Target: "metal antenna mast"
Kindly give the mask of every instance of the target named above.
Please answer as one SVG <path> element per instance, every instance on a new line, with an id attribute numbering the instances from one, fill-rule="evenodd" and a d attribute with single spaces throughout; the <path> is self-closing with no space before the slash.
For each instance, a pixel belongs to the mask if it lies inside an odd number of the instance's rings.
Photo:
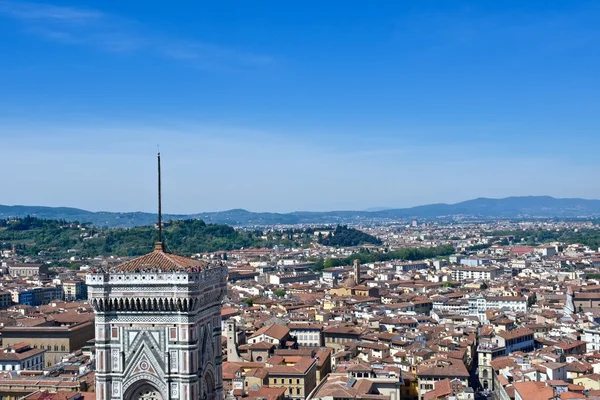
<path id="1" fill-rule="evenodd" d="M 162 234 L 162 207 L 161 184 L 161 159 L 160 152 L 159 150 L 157 160 L 158 158 L 158 241 L 161 245 L 161 248 L 163 243 Z"/>

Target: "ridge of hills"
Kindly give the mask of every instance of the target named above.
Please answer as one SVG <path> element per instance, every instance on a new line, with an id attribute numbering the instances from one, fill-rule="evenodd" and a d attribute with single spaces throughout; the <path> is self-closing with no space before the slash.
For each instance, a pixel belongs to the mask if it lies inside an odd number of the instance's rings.
<path id="1" fill-rule="evenodd" d="M 406 208 L 394 208 L 369 211 L 326 211 L 322 212 L 298 211 L 287 213 L 253 212 L 242 209 L 235 209 L 224 211 L 189 214 L 163 214 L 164 220 L 201 219 L 207 223 L 226 224 L 237 226 L 289 225 L 298 224 L 342 224 L 386 222 L 415 219 L 450 219 L 454 218 L 491 219 L 536 218 L 588 218 L 600 216 L 600 200 L 575 198 L 556 198 L 549 196 L 518 196 L 499 199 L 479 198 L 452 204 L 439 203 Z M 7 218 L 31 216 L 38 218 L 85 222 L 100 227 L 131 227 L 153 225 L 157 217 L 155 213 L 139 212 L 94 212 L 76 208 L 14 205 L 0 205 L 0 218 Z"/>

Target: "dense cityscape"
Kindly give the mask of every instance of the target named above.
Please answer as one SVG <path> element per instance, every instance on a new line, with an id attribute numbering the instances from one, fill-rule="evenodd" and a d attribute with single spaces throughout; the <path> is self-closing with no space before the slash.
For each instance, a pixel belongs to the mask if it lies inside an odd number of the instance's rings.
<path id="1" fill-rule="evenodd" d="M 600 117 L 600 0 L 478 0 L 298 1 L 0 0 L 0 400 L 600 400 L 600 185 Z"/>
<path id="2" fill-rule="evenodd" d="M 165 389 L 174 398 L 199 398 L 215 398 L 259 400 L 305 399 L 326 400 L 361 399 L 573 399 L 600 396 L 600 251 L 591 246 L 600 227 L 591 221 L 500 221 L 480 223 L 423 221 L 413 220 L 378 226 L 276 226 L 251 229 L 256 237 L 296 244 L 241 248 L 176 256 L 169 252 L 169 242 L 148 245 L 148 254 L 140 257 L 112 255 L 81 256 L 76 248 L 38 248 L 40 244 L 3 240 L 0 304 L 1 310 L 0 397 L 7 399 L 64 399 L 107 398 L 106 391 L 129 398 L 154 398 Z M 187 335 L 176 320 L 154 331 L 150 328 L 171 316 L 192 315 L 196 309 L 211 314 Z M 131 397 L 127 379 L 138 362 L 152 385 L 133 385 L 148 396 Z M 36 219 L 7 219 L 1 228 L 3 236 L 16 226 L 21 234 L 39 224 Z M 184 293 L 176 291 L 173 270 L 208 287 L 195 293 L 186 281 Z M 81 240 L 87 238 L 88 225 L 61 222 L 80 232 Z M 152 381 L 170 376 L 168 387 Z M 196 380 L 186 381 L 183 372 L 192 373 Z M 210 377 L 195 373 L 210 367 Z M 27 246 L 36 246 L 37 254 L 31 254 Z M 161 350 L 145 353 L 147 346 Z M 112 281 L 131 278 L 131 282 Z"/>

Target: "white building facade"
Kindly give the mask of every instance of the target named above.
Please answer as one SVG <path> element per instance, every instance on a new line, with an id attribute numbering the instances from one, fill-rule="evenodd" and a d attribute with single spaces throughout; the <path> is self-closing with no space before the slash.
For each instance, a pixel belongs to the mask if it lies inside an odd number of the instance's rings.
<path id="1" fill-rule="evenodd" d="M 89 301 L 95 311 L 96 363 L 96 391 L 98 400 L 113 399 L 137 400 L 198 399 L 223 399 L 221 356 L 221 301 L 226 292 L 226 268 L 220 264 L 212 264 L 171 254 L 164 251 L 161 243 L 157 243 L 154 252 L 113 268 L 102 271 L 93 270 L 86 278 Z"/>
<path id="2" fill-rule="evenodd" d="M 503 270 L 496 267 L 477 267 L 459 266 L 451 269 L 452 275 L 452 280 L 462 282 L 469 280 L 478 280 L 489 281 L 494 280 L 498 278 L 503 275 Z"/>

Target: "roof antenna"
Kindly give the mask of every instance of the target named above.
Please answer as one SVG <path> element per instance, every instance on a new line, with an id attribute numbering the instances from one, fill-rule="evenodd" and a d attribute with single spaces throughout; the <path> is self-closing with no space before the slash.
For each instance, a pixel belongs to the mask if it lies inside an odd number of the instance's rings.
<path id="1" fill-rule="evenodd" d="M 157 145 L 158 152 L 157 156 L 158 166 L 158 241 L 155 246 L 155 250 L 164 251 L 164 248 L 162 236 L 162 207 L 161 184 L 161 159 L 159 145 Z"/>

